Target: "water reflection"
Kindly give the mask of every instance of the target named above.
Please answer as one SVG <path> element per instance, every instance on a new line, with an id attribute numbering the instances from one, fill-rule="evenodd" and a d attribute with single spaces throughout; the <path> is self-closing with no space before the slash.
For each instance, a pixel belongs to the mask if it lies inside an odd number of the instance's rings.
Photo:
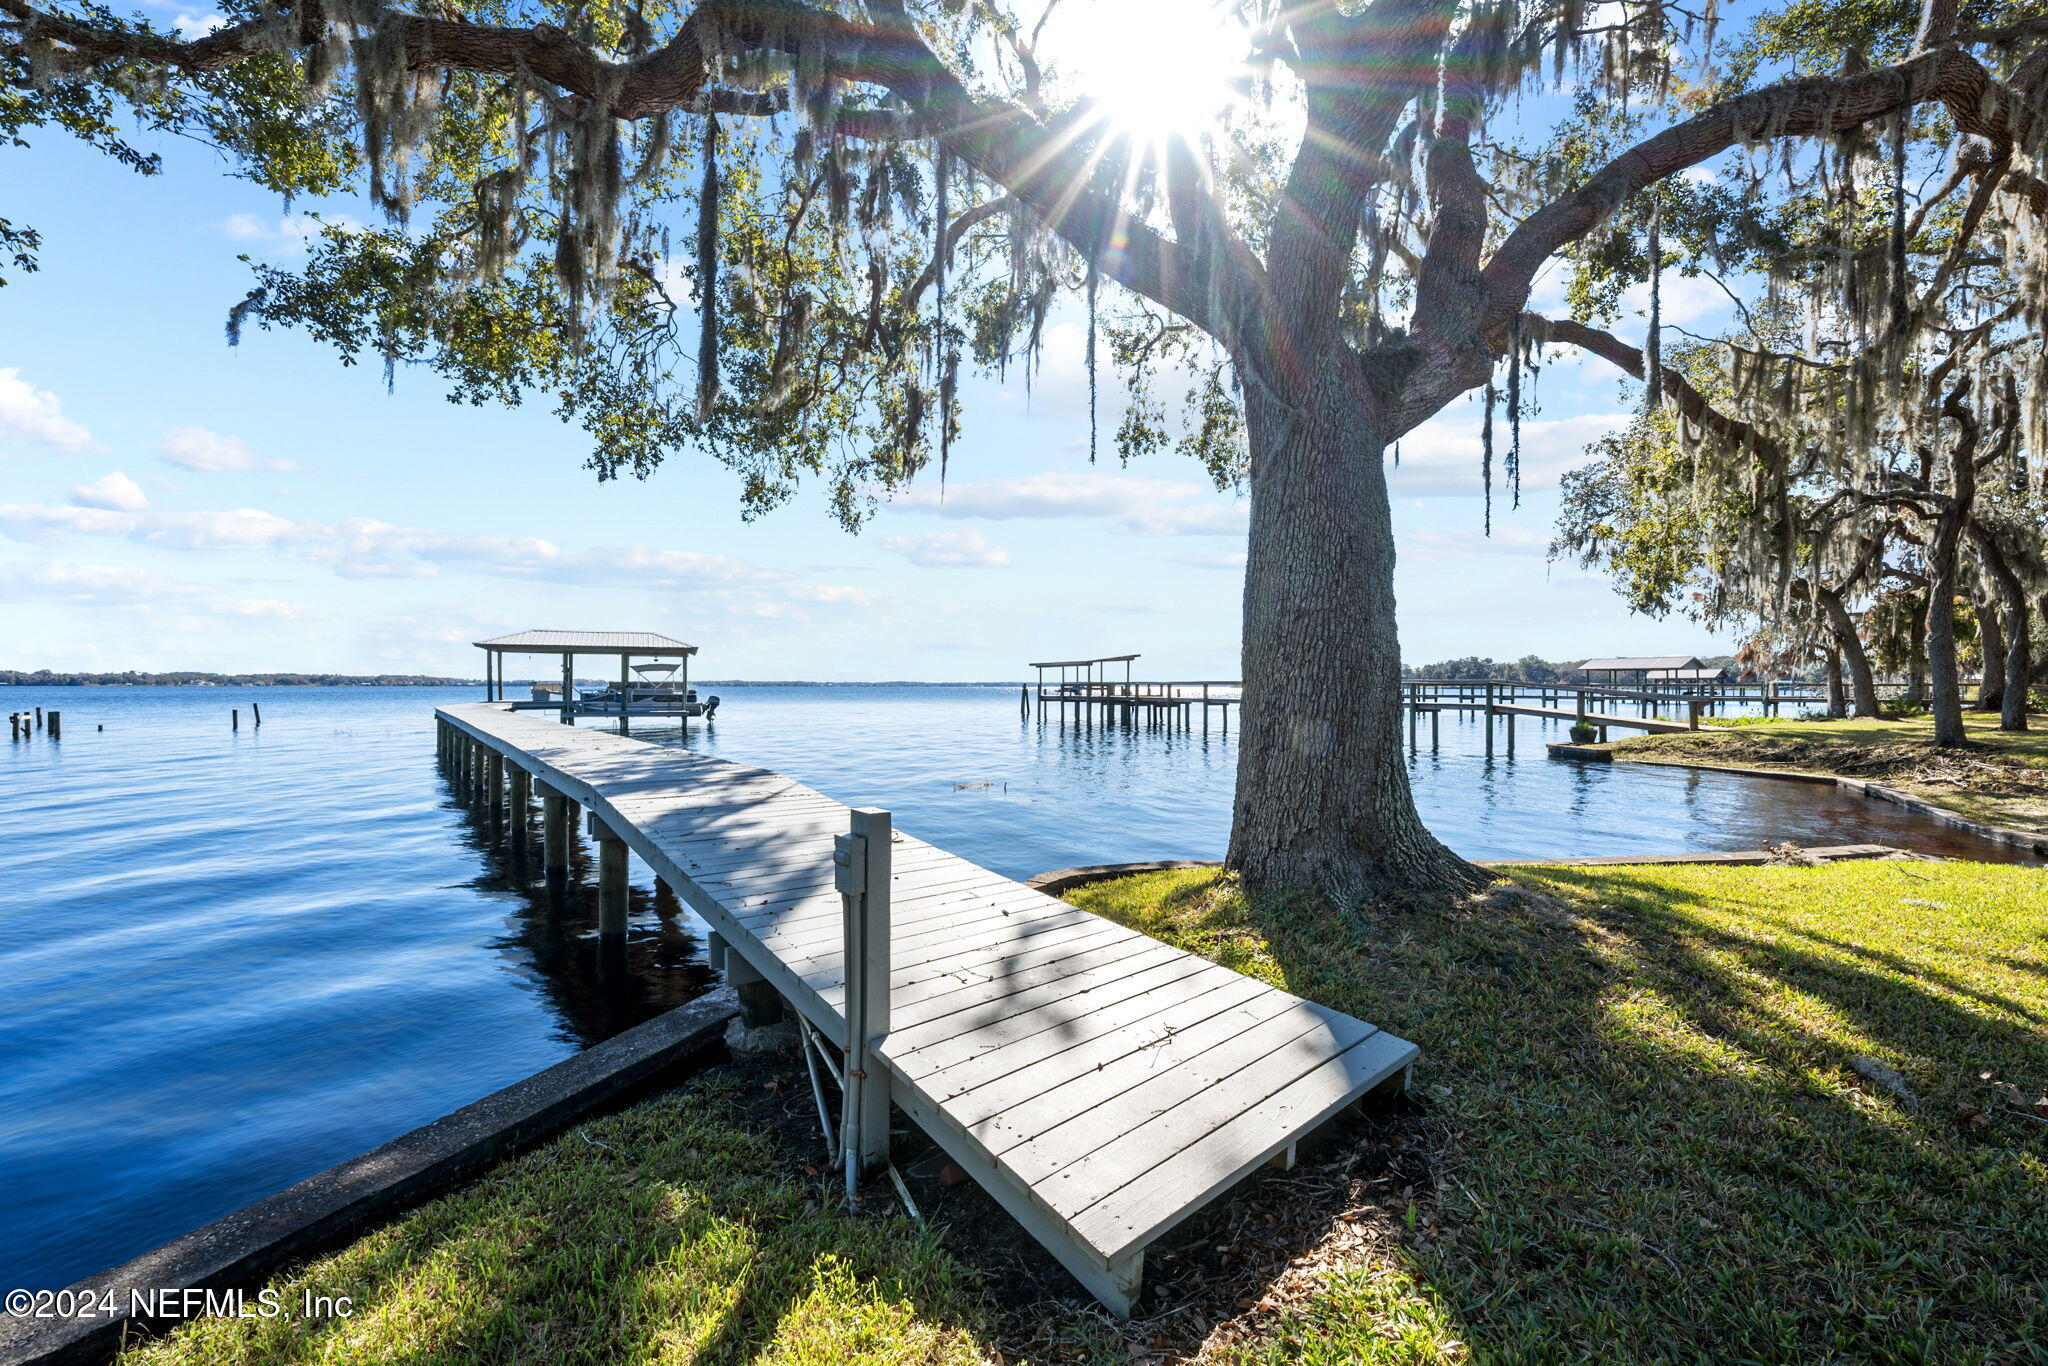
<path id="1" fill-rule="evenodd" d="M 487 945 L 542 996 L 556 1021 L 556 1038 L 575 1047 L 587 1047 L 703 995 L 719 980 L 706 961 L 703 926 L 660 878 L 638 877 L 629 888 L 627 929 L 624 935 L 599 934 L 595 850 L 576 821 L 571 824 L 568 870 L 552 877 L 545 871 L 537 802 L 516 811 L 514 802 L 465 801 L 452 777 L 443 772 L 444 807 L 456 814 L 458 838 L 476 856 L 477 874 L 466 886 L 506 906 L 505 932 Z"/>

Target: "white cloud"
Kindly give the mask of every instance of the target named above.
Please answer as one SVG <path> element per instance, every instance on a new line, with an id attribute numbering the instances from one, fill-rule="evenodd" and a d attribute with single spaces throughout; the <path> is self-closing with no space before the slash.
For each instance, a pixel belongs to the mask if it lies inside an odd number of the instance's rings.
<path id="1" fill-rule="evenodd" d="M 894 535 L 882 538 L 883 549 L 904 555 L 912 564 L 924 567 L 1003 567 L 1012 563 L 1008 551 L 979 531 L 971 530 L 914 535 Z"/>
<path id="2" fill-rule="evenodd" d="M 201 585 L 175 580 L 159 574 L 112 566 L 51 561 L 36 561 L 0 566 L 0 592 L 17 601 L 56 601 L 75 604 L 115 606 L 194 596 L 206 591 Z"/>
<path id="3" fill-rule="evenodd" d="M 929 484 L 917 485 L 895 498 L 893 506 L 958 518 L 1015 519 L 1129 515 L 1160 504 L 1200 496 L 1202 486 L 1189 482 L 1090 472 L 1050 472 L 1027 476 L 954 483 L 942 488 Z"/>
<path id="4" fill-rule="evenodd" d="M 1726 293 L 1713 281 L 1703 276 L 1688 277 L 1668 269 L 1659 281 L 1659 312 L 1662 323 L 1686 326 L 1720 321 L 1732 312 L 1732 305 Z M 1647 320 L 1649 308 L 1648 283 L 1640 283 L 1625 290 L 1620 297 L 1619 305 L 1623 318 L 1633 314 Z"/>
<path id="5" fill-rule="evenodd" d="M 1149 537 L 1193 535 L 1244 535 L 1247 531 L 1248 508 L 1244 503 L 1226 504 L 1207 503 L 1152 508 L 1125 519 L 1117 527 L 1123 534 Z"/>
<path id="6" fill-rule="evenodd" d="M 1231 553 L 1176 557 L 1176 562 L 1195 568 L 1236 571 L 1245 568 L 1248 556 L 1242 551 Z"/>
<path id="7" fill-rule="evenodd" d="M 314 241 L 331 227 L 354 232 L 362 225 L 350 215 L 339 213 L 317 215 L 305 214 L 284 214 L 274 221 L 260 215 L 242 212 L 231 215 L 220 223 L 221 230 L 233 240 L 253 245 L 273 248 L 276 255 L 285 257 L 302 256 L 308 253 Z"/>
<path id="8" fill-rule="evenodd" d="M 87 428 L 63 415 L 61 400 L 53 393 L 37 388 L 21 377 L 21 369 L 0 367 L 0 436 L 11 436 L 66 452 L 85 452 L 99 449 Z"/>
<path id="9" fill-rule="evenodd" d="M 93 482 L 73 487 L 71 494 L 71 501 L 79 507 L 127 512 L 137 512 L 146 508 L 148 500 L 142 489 L 130 478 L 120 471 L 114 471 Z"/>
<path id="10" fill-rule="evenodd" d="M 1490 535 L 1478 526 L 1462 532 L 1425 528 L 1397 534 L 1397 554 L 1405 562 L 1456 560 L 1482 556 L 1540 557 L 1547 552 L 1550 540 L 1548 533 L 1534 527 L 1502 521 L 1497 512 Z"/>
<path id="11" fill-rule="evenodd" d="M 1400 443 L 1401 464 L 1395 468 L 1390 450 L 1387 466 L 1390 487 L 1395 497 L 1450 496 L 1479 496 L 1482 492 L 1482 442 L 1477 414 L 1460 413 L 1435 418 L 1407 435 Z M 1628 414 L 1609 412 L 1554 419 L 1528 420 L 1521 424 L 1521 480 L 1524 491 L 1553 487 L 1565 471 L 1585 461 L 1587 445 L 1627 424 Z M 1498 499 L 1508 496 L 1503 464 L 1509 443 L 1506 420 L 1497 413 L 1495 425 L 1494 493 Z"/>
<path id="12" fill-rule="evenodd" d="M 189 471 L 210 473 L 249 470 L 293 471 L 298 467 L 289 460 L 264 458 L 239 439 L 194 426 L 177 426 L 166 429 L 156 451 L 166 462 Z"/>
<path id="13" fill-rule="evenodd" d="M 229 599 L 218 603 L 215 609 L 226 615 L 279 620 L 302 620 L 312 615 L 307 609 L 297 604 L 275 599 Z"/>
<path id="14" fill-rule="evenodd" d="M 733 557 L 640 546 L 607 546 L 572 552 L 542 538 L 510 538 L 451 533 L 360 518 L 336 522 L 294 521 L 255 508 L 191 511 L 40 504 L 0 505 L 0 535 L 23 541 L 41 541 L 64 535 L 101 536 L 184 550 L 255 550 L 324 565 L 346 579 L 432 578 L 447 570 L 520 580 L 658 589 L 773 588 L 812 602 L 857 602 L 865 590 L 792 584 L 793 575 Z"/>
<path id="15" fill-rule="evenodd" d="M 225 25 L 226 20 L 219 12 L 209 12 L 196 15 L 189 11 L 181 11 L 172 23 L 180 39 L 191 41 L 201 38 Z"/>

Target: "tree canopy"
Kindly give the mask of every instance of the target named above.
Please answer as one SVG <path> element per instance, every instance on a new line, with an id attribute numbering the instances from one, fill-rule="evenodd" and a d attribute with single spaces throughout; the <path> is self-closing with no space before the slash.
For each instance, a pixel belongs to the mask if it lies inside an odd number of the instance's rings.
<path id="1" fill-rule="evenodd" d="M 223 28 L 185 39 L 87 0 L 0 0 L 0 123 L 17 142 L 60 129 L 148 171 L 133 129 L 176 129 L 226 148 L 244 175 L 287 196 L 359 191 L 386 221 L 327 233 L 303 269 L 263 268 L 229 324 L 301 327 L 355 362 L 432 366 L 458 401 L 508 404 L 541 395 L 588 432 L 600 475 L 647 474 L 675 451 L 704 452 L 740 472 L 750 515 L 818 478 L 845 524 L 935 462 L 942 476 L 962 424 L 961 375 L 1032 369 L 1057 306 L 1085 309 L 1091 391 L 1105 359 L 1132 392 L 1109 443 L 1127 457 L 1176 443 L 1221 482 L 1243 481 L 1252 509 L 1244 608 L 1245 726 L 1231 862 L 1256 883 L 1308 883 L 1339 896 L 1474 877 L 1420 826 L 1402 768 L 1385 450 L 1464 393 L 1484 394 L 1483 479 L 1517 485 L 1521 422 L 1550 347 L 1577 347 L 1645 380 L 1646 433 L 1667 432 L 1705 520 L 1737 517 L 1719 498 L 1773 512 L 1743 543 L 1745 593 L 1768 578 L 1781 605 L 1808 560 L 1831 576 L 1860 554 L 1868 519 L 1794 525 L 1805 486 L 1852 478 L 1938 540 L 1969 540 L 1968 518 L 1941 520 L 1955 448 L 2040 451 L 2038 384 L 2015 334 L 2040 325 L 2047 21 L 2034 0 L 1812 1 L 1747 17 L 1731 40 L 1714 5 L 1553 0 L 1191 1 L 1157 23 L 1227 21 L 1242 59 L 1206 115 L 1143 131 L 1068 76 L 1042 39 L 1053 4 L 973 0 L 492 0 L 230 0 Z M 1712 274 L 1741 300 L 1744 332 L 1710 355 L 1667 344 L 1657 292 L 1666 269 Z M 1623 292 L 1647 280 L 1652 304 L 1640 347 L 1613 330 Z M 1564 314 L 1531 312 L 1538 277 L 1559 268 L 1568 280 Z M 1943 444 L 1917 491 L 1900 485 L 1920 444 Z M 31 228 L 5 223 L 0 245 L 32 259 Z M 1177 424 L 1153 387 L 1188 376 Z"/>

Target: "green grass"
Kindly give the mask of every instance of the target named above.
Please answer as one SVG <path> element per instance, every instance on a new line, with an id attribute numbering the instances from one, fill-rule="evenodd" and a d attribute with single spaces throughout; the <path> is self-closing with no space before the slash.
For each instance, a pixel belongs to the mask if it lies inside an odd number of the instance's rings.
<path id="1" fill-rule="evenodd" d="M 733 1125 L 739 1099 L 712 1074 L 680 1090 L 583 1126 L 278 1283 L 290 1305 L 305 1291 L 353 1299 L 353 1315 L 319 1320 L 202 1320 L 121 1359 L 126 1366 L 231 1366 L 235 1363 L 741 1363 L 969 1363 L 981 1361 L 978 1296 L 936 1235 L 906 1219 L 857 1218 L 821 1196 L 821 1183 L 780 1161 L 766 1140 Z"/>
<path id="2" fill-rule="evenodd" d="M 2048 872 L 1995 865 L 1868 862 L 1805 868 L 1523 868 L 1513 889 L 1457 910 L 1353 918 L 1292 908 L 1256 913 L 1214 872 L 1163 873 L 1080 889 L 1070 899 L 1423 1043 L 1419 1082 L 1439 1191 L 1404 1236 L 1314 1293 L 1237 1356 L 1252 1361 L 1381 1362 L 1456 1359 L 1539 1361 L 2033 1361 L 2048 1358 L 2048 1319 L 2039 1284 L 2048 1257 L 2048 1129 L 1978 1073 L 2018 1084 L 2030 1104 L 2048 1084 Z M 1857 1057 L 1896 1068 L 1916 1097 L 1910 1104 L 1855 1071 Z"/>
<path id="3" fill-rule="evenodd" d="M 1617 760 L 1663 759 L 1696 764 L 1825 773 L 1867 778 L 1904 790 L 1983 823 L 2048 833 L 2048 717 L 2031 718 L 2039 729 L 2014 734 L 1997 730 L 1995 715 L 1966 713 L 1969 748 L 1945 752 L 1932 747 L 1932 721 L 1926 717 L 1892 720 L 1832 720 L 1805 718 L 1739 718 L 1710 723 L 1699 732 L 1631 737 L 1609 746 Z"/>
<path id="4" fill-rule="evenodd" d="M 726 1068 L 565 1136 L 290 1278 L 284 1288 L 354 1296 L 358 1313 L 347 1321 L 196 1323 L 127 1363 L 971 1362 L 1035 1338 L 1040 1349 L 1004 1360 L 1155 1363 L 1184 1347 L 1216 1366 L 1493 1361 L 2012 1362 L 2048 1360 L 2048 1124 L 2023 1111 L 2048 1089 L 2048 871 L 2003 866 L 1870 861 L 1805 868 L 1525 867 L 1510 886 L 1459 906 L 1344 916 L 1293 906 L 1253 908 L 1211 869 L 1148 875 L 1076 890 L 1072 901 L 1421 1042 L 1420 1112 L 1375 1132 L 1408 1156 L 1342 1225 L 1303 1230 L 1301 1267 L 1222 1304 L 1164 1354 L 1151 1326 L 1120 1334 L 1074 1306 L 1005 1300 L 1004 1265 L 987 1234 L 844 1212 L 804 1161 L 745 1128 L 745 1075 Z M 1912 1100 L 1858 1073 L 1859 1058 L 1897 1071 Z"/>

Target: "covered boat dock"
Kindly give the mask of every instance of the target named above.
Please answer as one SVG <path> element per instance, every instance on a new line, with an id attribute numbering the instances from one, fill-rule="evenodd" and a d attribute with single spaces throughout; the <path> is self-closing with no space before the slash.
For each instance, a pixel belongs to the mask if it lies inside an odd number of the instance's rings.
<path id="1" fill-rule="evenodd" d="M 486 701 L 508 702 L 514 710 L 557 710 L 564 725 L 573 725 L 578 714 L 617 715 L 620 734 L 630 733 L 630 717 L 683 717 L 706 714 L 717 705 L 714 697 L 708 707 L 696 704 L 688 686 L 688 664 L 699 648 L 661 634 L 645 632 L 530 630 L 473 643 L 486 653 Z M 506 693 L 505 655 L 559 655 L 562 681 L 558 685 L 534 683 L 528 699 L 510 699 Z M 618 658 L 618 683 L 599 696 L 580 697 L 576 689 L 575 658 L 593 655 Z M 634 678 L 635 672 L 658 671 L 666 676 L 657 682 Z M 681 681 L 671 681 L 679 669 Z"/>

